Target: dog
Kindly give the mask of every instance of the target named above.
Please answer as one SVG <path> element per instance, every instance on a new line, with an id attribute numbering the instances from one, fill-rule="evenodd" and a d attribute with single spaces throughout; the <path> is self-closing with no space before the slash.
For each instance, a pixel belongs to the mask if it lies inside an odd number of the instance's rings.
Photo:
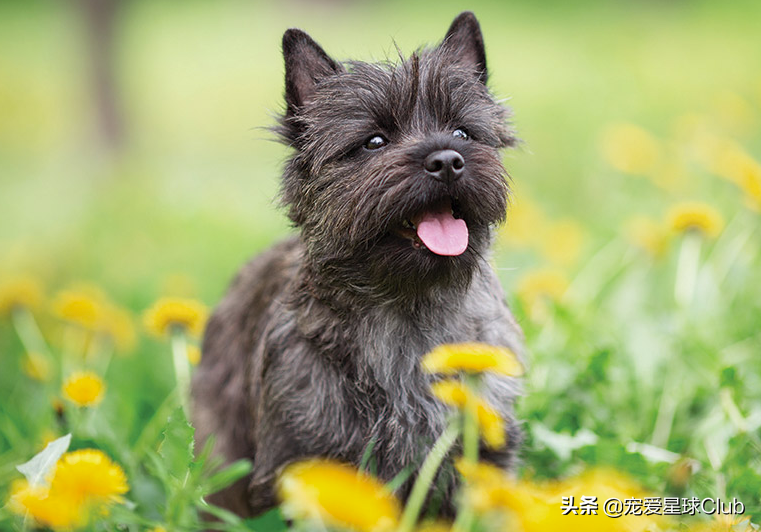
<path id="1" fill-rule="evenodd" d="M 387 482 L 407 466 L 417 467 L 446 425 L 449 409 L 433 397 L 428 389 L 433 378 L 420 370 L 420 358 L 439 344 L 475 341 L 506 347 L 523 357 L 523 337 L 505 302 L 503 292 L 488 259 L 494 227 L 505 219 L 510 191 L 500 152 L 516 143 L 507 108 L 496 101 L 487 88 L 486 56 L 480 26 L 474 14 L 465 11 L 454 20 L 442 43 L 391 63 L 337 62 L 301 29 L 286 30 L 282 43 L 285 66 L 285 110 L 274 130 L 294 152 L 285 165 L 281 191 L 282 204 L 299 233 L 257 256 L 243 268 L 208 322 L 202 348 L 203 358 L 193 380 L 194 422 L 201 442 L 214 434 L 217 452 L 230 461 L 246 457 L 253 462 L 252 475 L 217 495 L 213 501 L 243 516 L 253 516 L 276 505 L 274 484 L 278 471 L 291 461 L 319 455 L 358 464 L 370 445 L 378 477 Z M 481 457 L 508 469 L 513 464 L 521 433 L 512 408 L 521 388 L 517 379 L 487 375 L 483 394 L 506 420 L 508 446 L 495 452 L 482 446 Z M 450 506 L 456 476 L 450 467 L 443 480 L 445 507 Z M 410 487 L 409 480 L 399 491 L 404 498 Z"/>

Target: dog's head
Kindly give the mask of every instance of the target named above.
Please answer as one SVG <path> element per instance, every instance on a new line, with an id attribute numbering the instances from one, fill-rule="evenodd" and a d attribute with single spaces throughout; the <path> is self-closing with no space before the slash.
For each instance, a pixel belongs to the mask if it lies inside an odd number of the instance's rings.
<path id="1" fill-rule="evenodd" d="M 467 11 L 455 19 L 441 44 L 394 63 L 335 62 L 304 31 L 289 29 L 283 38 L 286 78 L 286 110 L 277 129 L 282 139 L 296 150 L 286 167 L 281 195 L 293 222 L 300 227 L 310 263 L 319 274 L 365 292 L 392 298 L 409 291 L 420 293 L 440 284 L 466 286 L 488 247 L 492 227 L 504 219 L 508 198 L 508 188 L 499 150 L 515 142 L 507 123 L 507 109 L 494 100 L 486 86 L 487 71 L 482 35 L 476 17 Z"/>

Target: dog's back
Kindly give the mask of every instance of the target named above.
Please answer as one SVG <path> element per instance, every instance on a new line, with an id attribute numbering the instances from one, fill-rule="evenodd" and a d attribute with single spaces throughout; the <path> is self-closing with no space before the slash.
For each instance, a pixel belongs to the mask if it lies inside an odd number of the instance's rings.
<path id="1" fill-rule="evenodd" d="M 250 397 L 252 383 L 249 377 L 257 372 L 255 354 L 256 343 L 263 335 L 270 314 L 276 312 L 287 283 L 293 279 L 302 251 L 297 238 L 291 238 L 268 250 L 250 261 L 238 274 L 225 297 L 215 310 L 207 324 L 202 348 L 203 358 L 193 380 L 193 419 L 198 441 L 204 442 L 212 435 L 215 439 L 215 453 L 225 458 L 227 462 L 254 456 L 252 436 L 254 418 Z M 250 513 L 247 479 L 243 479 L 231 488 L 216 496 L 225 506 L 242 515 Z"/>

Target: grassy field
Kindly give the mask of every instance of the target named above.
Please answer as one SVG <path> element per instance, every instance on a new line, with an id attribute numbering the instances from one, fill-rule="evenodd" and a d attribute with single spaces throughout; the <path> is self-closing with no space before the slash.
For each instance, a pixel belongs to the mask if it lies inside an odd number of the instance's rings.
<path id="1" fill-rule="evenodd" d="M 526 333 L 531 359 L 520 414 L 527 436 L 520 473 L 525 482 L 575 478 L 585 470 L 612 470 L 656 496 L 739 499 L 755 524 L 761 521 L 761 74 L 755 66 L 761 51 L 757 28 L 761 7 L 757 2 L 482 3 L 469 5 L 482 22 L 493 93 L 508 99 L 522 144 L 504 157 L 516 192 L 507 223 L 498 234 L 494 259 L 510 303 Z M 193 465 L 187 478 L 189 433 L 175 391 L 174 357 L 184 346 L 147 332 L 142 314 L 161 296 L 191 298 L 212 308 L 240 264 L 291 231 L 276 199 L 280 168 L 287 152 L 267 130 L 282 107 L 282 63 L 278 44 L 285 28 L 303 27 L 336 58 L 384 59 L 425 44 L 440 40 L 460 4 L 289 2 L 281 5 L 229 0 L 216 2 L 123 2 L 117 19 L 113 64 L 124 135 L 117 148 L 107 148 L 98 134 L 85 19 L 72 3 L 0 2 L 0 312 L 0 502 L 8 498 L 17 469 L 53 438 L 73 432 L 72 449 L 100 448 L 125 470 L 131 505 L 114 505 L 112 515 L 138 529 L 194 530 L 200 497 L 233 478 L 235 471 L 215 476 L 210 465 Z M 78 408 L 60 389 L 70 370 L 87 368 L 104 378 L 106 390 L 97 408 Z M 65 309 L 76 296 L 93 304 L 90 324 Z M 22 520 L 7 506 L 0 510 L 0 528 L 22 527 Z M 3 297 L 15 289 L 30 312 L 15 312 Z M 233 529 L 265 529 L 278 523 L 241 523 L 228 516 Z M 97 329 L 106 313 L 110 329 Z"/>

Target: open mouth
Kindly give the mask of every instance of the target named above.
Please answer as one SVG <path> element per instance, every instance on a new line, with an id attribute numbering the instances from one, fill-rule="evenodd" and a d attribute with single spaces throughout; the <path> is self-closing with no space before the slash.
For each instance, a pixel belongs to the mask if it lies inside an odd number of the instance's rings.
<path id="1" fill-rule="evenodd" d="M 463 219 L 458 217 L 456 206 L 448 199 L 403 221 L 400 228 L 396 232 L 402 237 L 410 240 L 414 249 L 426 249 L 437 255 L 446 256 L 456 256 L 461 254 L 467 249 L 469 236 L 467 224 Z"/>

